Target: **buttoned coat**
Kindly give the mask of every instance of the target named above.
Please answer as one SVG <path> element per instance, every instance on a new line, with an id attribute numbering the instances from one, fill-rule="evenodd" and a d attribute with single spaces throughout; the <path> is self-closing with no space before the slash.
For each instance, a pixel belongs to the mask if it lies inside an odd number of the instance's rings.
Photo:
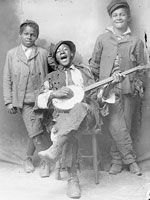
<path id="1" fill-rule="evenodd" d="M 142 41 L 137 37 L 131 34 L 126 35 L 123 39 L 119 40 L 115 37 L 113 33 L 109 31 L 109 32 L 105 33 L 101 35 L 97 38 L 92 56 L 90 64 L 90 67 L 94 75 L 100 80 L 101 80 L 110 76 L 112 71 L 113 65 L 118 52 L 121 57 L 120 68 L 121 71 L 125 71 L 138 65 L 143 65 L 144 63 L 144 45 Z M 124 94 L 133 93 L 134 89 L 134 83 L 133 85 L 134 79 L 137 74 L 133 73 L 128 76 L 127 75 L 125 79 L 122 83 L 122 93 Z"/>
<path id="2" fill-rule="evenodd" d="M 40 47 L 34 46 L 34 47 L 30 56 L 29 59 L 27 59 L 21 45 L 18 46 L 8 51 L 4 67 L 3 76 L 3 92 L 5 105 L 12 103 L 14 107 L 18 107 L 22 108 L 23 104 L 24 98 L 26 91 L 27 82 L 28 82 L 29 73 L 31 73 L 31 78 L 35 92 L 39 89 L 45 77 L 48 72 L 47 59 L 47 51 L 44 49 Z"/>

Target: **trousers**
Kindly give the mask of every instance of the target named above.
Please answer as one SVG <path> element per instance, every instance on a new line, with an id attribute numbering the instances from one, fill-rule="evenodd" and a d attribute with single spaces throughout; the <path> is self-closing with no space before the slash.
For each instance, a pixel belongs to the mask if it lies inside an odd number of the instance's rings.
<path id="1" fill-rule="evenodd" d="M 112 163 L 118 164 L 122 165 L 123 163 L 126 164 L 130 164 L 134 162 L 135 162 L 136 157 L 133 148 L 133 146 L 130 134 L 132 118 L 134 110 L 134 100 L 132 96 L 130 95 L 123 95 L 122 97 L 117 99 L 115 104 L 111 104 L 110 107 L 110 113 L 108 116 L 108 125 L 110 133 L 112 137 L 112 144 L 111 149 Z"/>

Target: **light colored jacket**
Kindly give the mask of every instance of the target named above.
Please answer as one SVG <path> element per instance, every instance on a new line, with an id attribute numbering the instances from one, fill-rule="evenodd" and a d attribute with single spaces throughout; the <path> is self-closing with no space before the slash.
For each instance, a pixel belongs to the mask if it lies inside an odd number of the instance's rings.
<path id="1" fill-rule="evenodd" d="M 48 72 L 47 59 L 47 51 L 44 49 L 40 47 L 35 46 L 33 50 L 29 59 L 27 59 L 21 45 L 20 45 L 8 51 L 6 58 L 3 74 L 3 93 L 5 105 L 12 103 L 14 107 L 18 107 L 22 108 L 25 94 L 26 92 L 26 88 L 28 81 L 29 73 L 31 73 L 31 78 L 33 83 L 33 87 L 36 92 L 40 87 Z M 30 71 L 29 69 L 30 66 Z"/>

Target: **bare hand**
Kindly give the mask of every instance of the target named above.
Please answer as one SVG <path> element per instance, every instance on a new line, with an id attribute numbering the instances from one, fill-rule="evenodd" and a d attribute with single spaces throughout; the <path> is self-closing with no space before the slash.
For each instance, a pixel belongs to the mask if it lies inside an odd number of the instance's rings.
<path id="1" fill-rule="evenodd" d="M 112 84 L 116 84 L 123 81 L 125 77 L 126 76 L 120 73 L 122 72 L 117 72 L 112 75 L 113 79 Z"/>
<path id="2" fill-rule="evenodd" d="M 52 96 L 53 94 L 53 98 L 72 98 L 74 96 L 73 92 L 70 88 L 66 87 L 63 87 L 55 91 L 53 91 Z"/>
<path id="3" fill-rule="evenodd" d="M 12 104 L 9 104 L 5 107 L 7 107 L 8 113 L 12 114 L 16 114 L 17 112 L 17 108 L 15 106 L 14 108 Z"/>

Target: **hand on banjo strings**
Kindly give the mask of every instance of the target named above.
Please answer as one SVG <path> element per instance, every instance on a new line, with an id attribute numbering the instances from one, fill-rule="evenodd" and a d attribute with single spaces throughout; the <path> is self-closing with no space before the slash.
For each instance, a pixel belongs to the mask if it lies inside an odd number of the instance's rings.
<path id="1" fill-rule="evenodd" d="M 54 91 L 53 94 L 53 98 L 72 98 L 74 95 L 73 91 L 69 88 L 67 87 L 63 87 L 59 89 Z"/>

